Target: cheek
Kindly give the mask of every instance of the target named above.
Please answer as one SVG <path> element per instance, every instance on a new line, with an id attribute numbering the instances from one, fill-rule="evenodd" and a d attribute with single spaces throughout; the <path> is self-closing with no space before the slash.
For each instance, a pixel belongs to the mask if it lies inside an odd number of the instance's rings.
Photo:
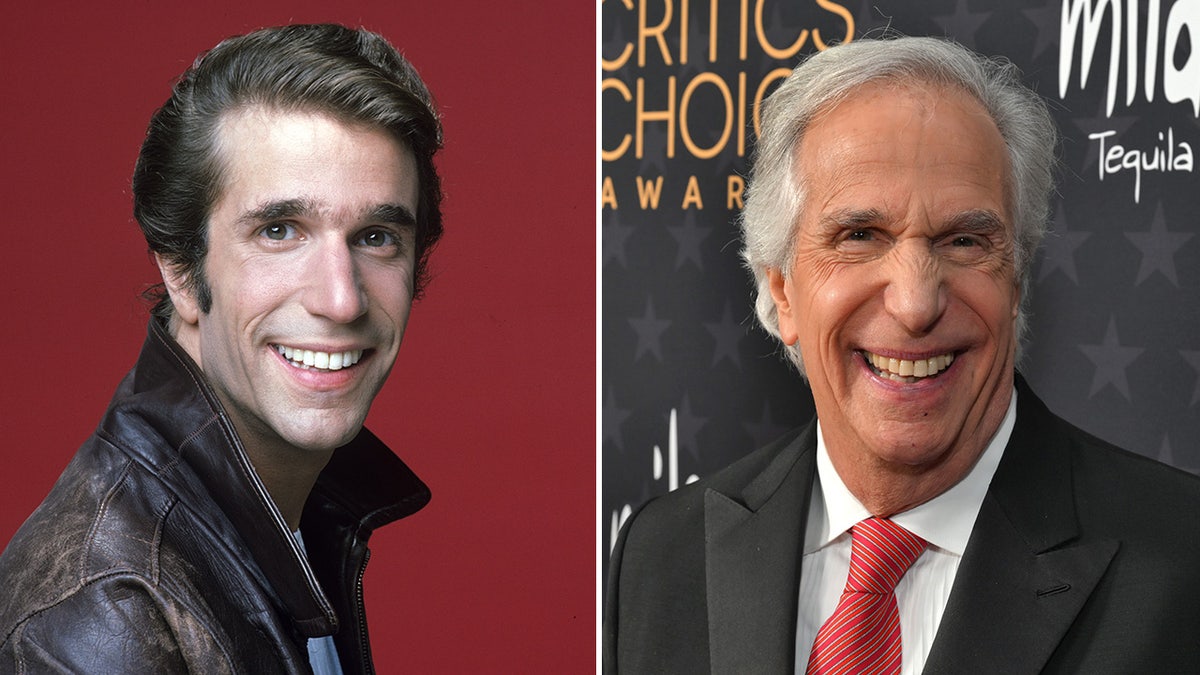
<path id="1" fill-rule="evenodd" d="M 377 308 L 402 330 L 411 309 L 413 290 L 413 276 L 411 270 L 394 270 L 379 269 L 364 271 L 362 279 L 371 303 Z"/>
<path id="2" fill-rule="evenodd" d="M 964 279 L 956 283 L 957 295 L 971 310 L 986 327 L 988 333 L 998 336 L 1011 336 L 1014 331 L 1014 323 L 1019 307 L 1019 294 L 1009 281 L 976 275 L 970 279 Z"/>
<path id="3" fill-rule="evenodd" d="M 818 334 L 819 339 L 827 339 L 834 332 L 850 324 L 853 317 L 857 312 L 870 304 L 870 298 L 873 291 L 866 270 L 859 266 L 842 266 L 826 270 L 819 276 L 813 278 L 813 283 L 803 291 L 807 329 Z"/>

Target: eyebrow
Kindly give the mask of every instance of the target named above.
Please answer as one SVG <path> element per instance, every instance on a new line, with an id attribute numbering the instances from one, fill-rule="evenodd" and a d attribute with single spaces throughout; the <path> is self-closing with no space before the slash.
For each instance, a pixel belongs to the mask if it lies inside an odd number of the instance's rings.
<path id="1" fill-rule="evenodd" d="M 880 222 L 885 220 L 883 213 L 876 209 L 844 209 L 822 216 L 819 222 L 821 228 L 829 228 L 840 229 L 850 227 L 858 227 Z"/>
<path id="2" fill-rule="evenodd" d="M 417 222 L 416 217 L 407 206 L 396 204 L 382 204 L 372 209 L 368 214 L 367 220 L 374 222 L 386 223 L 401 226 L 416 226 Z"/>
<path id="3" fill-rule="evenodd" d="M 972 209 L 954 215 L 948 222 L 953 229 L 966 231 L 972 233 L 985 233 L 1005 229 L 1005 222 L 997 213 L 986 209 Z M 842 228 L 866 226 L 887 220 L 879 209 L 870 209 L 848 209 L 840 210 L 822 217 L 819 222 L 822 227 Z"/>
<path id="4" fill-rule="evenodd" d="M 995 212 L 984 209 L 973 209 L 955 215 L 950 222 L 955 229 L 962 230 L 972 233 L 986 233 L 1005 230 L 1006 225 L 1003 219 Z"/>
<path id="5" fill-rule="evenodd" d="M 256 224 L 261 222 L 284 219 L 310 214 L 316 212 L 315 205 L 308 199 L 286 199 L 267 202 L 240 215 L 236 221 L 240 224 Z"/>
<path id="6" fill-rule="evenodd" d="M 243 225 L 252 225 L 272 221 L 314 215 L 321 210 L 315 202 L 306 198 L 294 198 L 267 202 L 243 213 L 236 221 Z M 368 209 L 363 215 L 362 220 L 375 223 L 385 223 L 401 226 L 415 226 L 417 222 L 415 216 L 407 206 L 399 204 L 381 204 Z"/>

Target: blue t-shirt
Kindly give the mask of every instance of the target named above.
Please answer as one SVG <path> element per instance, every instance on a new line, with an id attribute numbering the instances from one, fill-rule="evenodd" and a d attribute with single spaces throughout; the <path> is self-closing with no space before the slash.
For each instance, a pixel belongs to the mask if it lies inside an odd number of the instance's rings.
<path id="1" fill-rule="evenodd" d="M 332 636 L 329 635 L 315 638 L 308 638 L 307 647 L 310 663 L 315 675 L 343 675 L 343 673 Z M 296 530 L 293 534 L 302 551 L 307 555 L 306 548 L 300 531 Z"/>

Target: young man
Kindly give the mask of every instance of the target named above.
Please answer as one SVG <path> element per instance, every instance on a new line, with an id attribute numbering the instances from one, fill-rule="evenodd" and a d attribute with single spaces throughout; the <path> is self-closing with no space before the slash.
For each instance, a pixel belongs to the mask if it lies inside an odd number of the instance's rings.
<path id="1" fill-rule="evenodd" d="M 101 424 L 0 557 L 0 573 L 7 599 L 0 612 L 0 670 L 105 672 L 371 672 L 372 668 L 362 597 L 368 538 L 375 528 L 419 510 L 430 498 L 425 484 L 361 424 L 396 359 L 413 298 L 421 292 L 427 257 L 441 234 L 440 185 L 432 160 L 441 143 L 440 124 L 429 93 L 409 63 L 378 34 L 331 25 L 275 27 L 224 41 L 194 63 L 153 118 L 134 173 L 135 214 L 164 277 L 142 355 L 118 390 Z"/>

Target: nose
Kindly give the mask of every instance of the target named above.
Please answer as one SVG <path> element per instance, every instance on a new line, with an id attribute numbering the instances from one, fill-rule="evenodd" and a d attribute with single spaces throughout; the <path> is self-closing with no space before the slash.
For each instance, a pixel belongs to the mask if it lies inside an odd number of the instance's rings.
<path id="1" fill-rule="evenodd" d="M 305 272 L 303 303 L 306 310 L 312 315 L 326 318 L 337 323 L 350 323 L 362 316 L 367 310 L 367 298 L 353 253 L 347 243 L 339 242 L 325 242 L 308 260 Z"/>
<path id="2" fill-rule="evenodd" d="M 886 272 L 889 276 L 884 295 L 884 304 L 887 312 L 912 335 L 917 336 L 929 333 L 945 311 L 947 303 L 943 269 L 928 240 L 913 239 L 902 243 L 890 252 L 891 260 Z"/>

